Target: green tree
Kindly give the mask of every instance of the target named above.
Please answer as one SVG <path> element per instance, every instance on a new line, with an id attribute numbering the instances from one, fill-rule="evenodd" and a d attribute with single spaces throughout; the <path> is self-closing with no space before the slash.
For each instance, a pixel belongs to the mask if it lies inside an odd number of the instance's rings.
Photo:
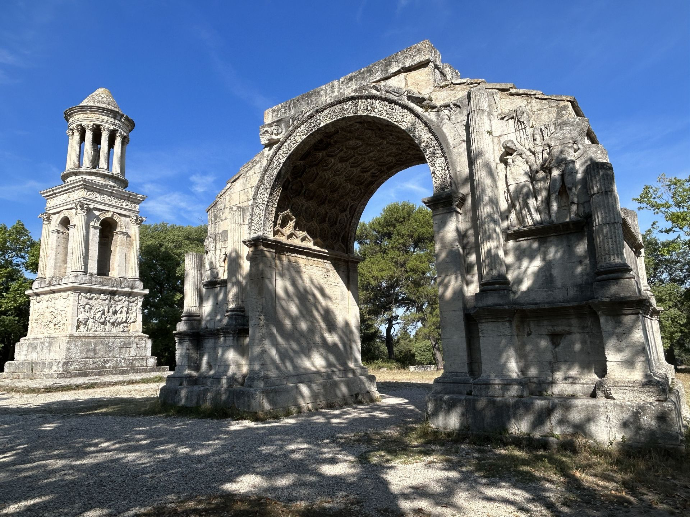
<path id="1" fill-rule="evenodd" d="M 387 205 L 380 215 L 367 223 L 359 223 L 356 239 L 359 252 L 363 259 L 359 267 L 359 281 L 360 303 L 363 322 L 375 322 L 376 326 L 384 326 L 385 344 L 389 359 L 395 359 L 395 331 L 402 328 L 405 332 L 404 340 L 421 332 L 417 338 L 424 336 L 430 344 L 438 348 L 440 358 L 440 334 L 437 330 L 439 320 L 435 315 L 438 311 L 438 288 L 436 284 L 433 225 L 430 210 L 407 202 Z M 371 334 L 371 324 L 365 328 Z"/>
<path id="2" fill-rule="evenodd" d="M 12 358 L 15 343 L 26 334 L 28 328 L 29 312 L 29 298 L 24 292 L 31 287 L 31 279 L 26 277 L 26 273 L 36 273 L 38 267 L 39 243 L 33 240 L 29 232 L 21 221 L 17 222 L 9 228 L 4 224 L 0 224 L 0 366 Z"/>
<path id="3" fill-rule="evenodd" d="M 658 179 L 658 185 L 645 185 L 639 197 L 634 199 L 640 204 L 639 208 L 651 210 L 654 214 L 664 216 L 664 227 L 656 220 L 643 236 L 645 247 L 645 262 L 649 282 L 658 304 L 663 310 L 660 317 L 660 327 L 667 360 L 674 365 L 681 363 L 690 363 L 690 294 L 690 178 L 670 178 L 662 174 Z M 670 237 L 664 239 L 662 235 Z"/>
<path id="4" fill-rule="evenodd" d="M 181 226 L 164 223 L 150 225 L 142 225 L 140 235 L 141 246 L 140 251 L 140 276 L 145 288 L 149 289 L 149 293 L 143 300 L 143 330 L 152 340 L 152 352 L 158 359 L 159 364 L 175 367 L 175 343 L 173 333 L 181 317 L 183 308 L 184 256 L 186 252 L 203 252 L 207 229 L 206 225 L 196 226 Z"/>

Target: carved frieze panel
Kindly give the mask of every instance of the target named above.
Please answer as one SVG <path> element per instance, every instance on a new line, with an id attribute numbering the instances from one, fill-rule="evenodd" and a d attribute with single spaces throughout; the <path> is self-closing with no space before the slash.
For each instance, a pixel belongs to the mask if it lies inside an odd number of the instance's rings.
<path id="1" fill-rule="evenodd" d="M 500 117 L 508 123 L 509 131 L 502 139 L 502 153 L 499 159 L 503 166 L 505 196 L 510 210 L 509 221 L 511 227 L 516 228 L 544 224 L 551 224 L 577 220 L 585 216 L 589 207 L 584 170 L 587 164 L 594 159 L 607 159 L 601 146 L 592 144 L 587 137 L 589 122 L 583 117 L 558 119 L 534 128 L 533 115 L 525 108 L 519 107 Z"/>
<path id="2" fill-rule="evenodd" d="M 138 204 L 118 197 L 101 192 L 84 189 L 80 189 L 61 195 L 53 197 L 47 200 L 46 210 L 50 210 L 68 204 L 73 204 L 75 200 L 87 200 L 105 204 L 110 206 L 117 207 L 130 211 L 133 210 L 138 210 Z"/>
<path id="3" fill-rule="evenodd" d="M 30 314 L 28 335 L 33 336 L 63 334 L 68 333 L 68 319 L 71 296 L 69 293 L 56 293 L 33 297 L 32 296 L 30 304 Z"/>
<path id="4" fill-rule="evenodd" d="M 76 332 L 130 332 L 132 324 L 136 323 L 141 312 L 141 304 L 142 298 L 138 296 L 114 295 L 91 293 L 80 293 L 78 303 Z"/>

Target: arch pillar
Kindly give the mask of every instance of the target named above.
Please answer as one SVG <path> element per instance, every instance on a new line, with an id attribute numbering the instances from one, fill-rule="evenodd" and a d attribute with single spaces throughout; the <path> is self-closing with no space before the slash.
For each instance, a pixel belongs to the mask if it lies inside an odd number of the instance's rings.
<path id="1" fill-rule="evenodd" d="M 445 386 L 447 391 L 456 392 L 465 392 L 471 389 L 472 380 L 469 373 L 464 300 L 464 258 L 460 238 L 460 227 L 459 220 L 460 210 L 464 201 L 464 196 L 456 197 L 449 191 L 422 200 L 432 211 L 434 233 L 437 279 L 439 290 L 439 307 L 443 348 L 444 370 L 443 376 L 437 380 L 436 384 Z"/>

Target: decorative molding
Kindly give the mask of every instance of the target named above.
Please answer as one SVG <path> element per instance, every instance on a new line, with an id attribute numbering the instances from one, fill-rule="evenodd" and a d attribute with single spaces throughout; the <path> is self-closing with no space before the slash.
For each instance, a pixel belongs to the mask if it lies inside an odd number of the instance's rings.
<path id="1" fill-rule="evenodd" d="M 415 109 L 403 102 L 380 95 L 354 95 L 340 99 L 311 111 L 292 126 L 284 137 L 275 146 L 254 192 L 249 225 L 250 235 L 271 235 L 274 227 L 274 218 L 281 186 L 275 183 L 280 171 L 297 147 L 309 137 L 328 124 L 345 118 L 362 116 L 381 119 L 389 122 L 406 131 L 418 145 L 430 167 L 435 193 L 451 189 L 451 166 L 440 139 L 431 126 Z"/>

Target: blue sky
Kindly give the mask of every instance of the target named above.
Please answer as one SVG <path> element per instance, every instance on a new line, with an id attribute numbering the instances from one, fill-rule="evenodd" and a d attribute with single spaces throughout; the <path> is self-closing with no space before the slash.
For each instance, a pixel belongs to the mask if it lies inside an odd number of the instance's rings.
<path id="1" fill-rule="evenodd" d="M 265 109 L 342 76 L 427 38 L 463 76 L 575 96 L 614 164 L 622 206 L 635 207 L 631 199 L 660 174 L 688 177 L 690 168 L 690 2 L 684 1 L 450 1 L 416 0 L 202 2 L 198 1 L 2 1 L 0 24 L 0 222 L 10 224 L 21 218 L 38 238 L 44 201 L 37 191 L 59 184 L 67 150 L 66 124 L 61 113 L 100 87 L 110 88 L 121 109 L 137 122 L 127 152 L 127 173 L 131 190 L 148 196 L 141 209 L 150 222 L 166 221 L 181 224 L 206 223 L 205 209 L 229 178 L 261 149 L 257 132 Z M 367 207 L 364 218 L 375 216 L 386 203 L 405 199 L 417 202 L 431 192 L 429 173 L 423 167 L 401 172 L 381 188 Z M 641 227 L 650 226 L 652 215 L 641 216 Z"/>

